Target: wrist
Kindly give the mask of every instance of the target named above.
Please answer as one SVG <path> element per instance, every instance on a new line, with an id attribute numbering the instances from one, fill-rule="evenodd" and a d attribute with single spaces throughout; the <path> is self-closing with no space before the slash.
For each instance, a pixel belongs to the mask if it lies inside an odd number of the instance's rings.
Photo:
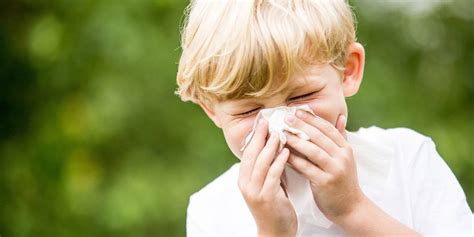
<path id="1" fill-rule="evenodd" d="M 296 230 L 288 232 L 289 231 L 280 231 L 270 230 L 266 230 L 259 228 L 258 229 L 258 237 L 292 237 L 296 236 Z"/>
<path id="2" fill-rule="evenodd" d="M 261 237 L 286 237 L 288 236 L 293 237 L 296 235 L 289 235 L 281 233 L 276 234 L 274 233 L 268 233 L 258 232 L 258 235 L 256 236 Z"/>
<path id="3" fill-rule="evenodd" d="M 420 235 L 408 227 L 399 222 L 388 215 L 368 198 L 364 196 L 363 200 L 354 206 L 353 210 L 345 215 L 338 217 L 335 221 L 346 233 L 349 236 L 379 236 L 383 235 L 404 236 L 420 236 Z"/>
<path id="4" fill-rule="evenodd" d="M 349 228 L 352 226 L 357 225 L 358 222 L 364 222 L 366 218 L 366 215 L 373 204 L 365 195 L 362 195 L 360 199 L 356 202 L 351 210 L 343 215 L 336 217 L 333 221 L 344 229 Z"/>

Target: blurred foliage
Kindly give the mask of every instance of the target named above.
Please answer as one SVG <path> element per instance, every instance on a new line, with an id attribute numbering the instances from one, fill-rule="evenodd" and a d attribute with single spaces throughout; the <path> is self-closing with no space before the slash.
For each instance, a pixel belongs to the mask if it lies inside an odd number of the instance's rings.
<path id="1" fill-rule="evenodd" d="M 81 1 L 49 0 L 10 0 L 0 2 L 0 236 L 184 236 L 186 208 L 189 196 L 237 161 L 228 149 L 221 133 L 196 105 L 181 102 L 174 94 L 176 69 L 179 58 L 179 31 L 186 2 L 167 0 L 85 0 Z M 474 205 L 474 164 L 472 143 L 474 139 L 474 82 L 472 76 L 474 72 L 474 9 L 472 1 L 379 1 L 362 0 L 353 2 L 358 18 L 358 37 L 366 48 L 367 60 L 364 83 L 358 95 L 348 100 L 350 111 L 349 130 L 375 125 L 383 127 L 410 127 L 433 138 L 441 154 L 455 173 L 467 194 L 470 205 Z"/>

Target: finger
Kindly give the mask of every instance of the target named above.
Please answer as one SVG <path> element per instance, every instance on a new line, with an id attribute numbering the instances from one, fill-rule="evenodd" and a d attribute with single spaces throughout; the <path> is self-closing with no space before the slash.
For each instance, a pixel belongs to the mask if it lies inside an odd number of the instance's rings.
<path id="1" fill-rule="evenodd" d="M 242 155 L 242 158 L 240 163 L 239 178 L 239 182 L 248 183 L 250 180 L 254 164 L 257 157 L 261 150 L 263 149 L 268 131 L 268 125 L 267 121 L 263 120 L 259 120 L 255 133 L 252 138 Z"/>
<path id="2" fill-rule="evenodd" d="M 280 190 L 278 189 L 282 188 L 280 185 L 281 181 L 281 177 L 285 168 L 288 158 L 290 154 L 289 150 L 285 147 L 278 155 L 275 159 L 275 160 L 270 167 L 265 179 L 264 184 L 262 188 L 262 193 L 268 193 L 275 194 Z"/>
<path id="3" fill-rule="evenodd" d="M 338 131 L 342 134 L 346 141 L 347 141 L 346 126 L 347 119 L 345 115 L 340 115 L 336 123 L 336 127 Z"/>
<path id="4" fill-rule="evenodd" d="M 335 143 L 340 147 L 344 147 L 348 145 L 347 142 L 342 134 L 337 130 L 335 126 L 326 120 L 318 116 L 315 116 L 307 112 L 303 111 L 297 111 L 296 116 L 305 122 L 317 128 L 318 129 L 328 137 Z"/>
<path id="5" fill-rule="evenodd" d="M 316 145 L 308 141 L 302 139 L 290 133 L 285 132 L 287 139 L 287 144 L 298 152 L 304 156 L 315 165 L 326 171 L 330 169 L 331 158 L 325 151 Z"/>
<path id="6" fill-rule="evenodd" d="M 275 157 L 280 143 L 278 133 L 273 132 L 270 137 L 265 146 L 262 150 L 257 159 L 254 166 L 251 179 L 252 186 L 260 191 L 263 184 L 266 177 L 271 164 Z"/>
<path id="7" fill-rule="evenodd" d="M 321 131 L 316 127 L 294 116 L 291 115 L 287 117 L 287 121 L 290 126 L 305 132 L 310 138 L 311 143 L 312 142 L 323 149 L 329 154 L 336 154 L 340 148 L 333 140 L 328 137 Z"/>
<path id="8" fill-rule="evenodd" d="M 256 158 L 265 144 L 267 135 L 268 135 L 268 123 L 265 119 L 260 119 L 257 125 L 256 130 L 249 143 L 243 152 L 242 157 L 242 159 L 251 158 Z"/>
<path id="9" fill-rule="evenodd" d="M 295 170 L 299 172 L 310 180 L 314 183 L 318 184 L 326 182 L 329 177 L 327 173 L 326 173 L 318 167 L 313 164 L 309 161 L 307 159 L 296 156 L 297 155 L 290 154 L 288 160 L 289 163 L 293 166 Z"/>

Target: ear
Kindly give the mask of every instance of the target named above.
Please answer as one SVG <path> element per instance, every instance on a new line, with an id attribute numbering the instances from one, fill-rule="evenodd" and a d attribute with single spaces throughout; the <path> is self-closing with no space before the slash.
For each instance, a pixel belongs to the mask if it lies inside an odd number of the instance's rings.
<path id="1" fill-rule="evenodd" d="M 362 81 L 364 69 L 365 61 L 365 51 L 363 47 L 360 43 L 355 42 L 349 46 L 348 50 L 348 54 L 347 60 L 345 66 L 345 70 L 343 74 L 343 79 L 342 84 L 344 95 L 345 97 L 349 97 L 355 95 L 358 91 Z"/>
<path id="2" fill-rule="evenodd" d="M 213 106 L 202 101 L 199 101 L 198 103 L 203 110 L 204 110 L 207 115 L 214 123 L 217 127 L 221 128 L 221 122 L 214 109 Z"/>

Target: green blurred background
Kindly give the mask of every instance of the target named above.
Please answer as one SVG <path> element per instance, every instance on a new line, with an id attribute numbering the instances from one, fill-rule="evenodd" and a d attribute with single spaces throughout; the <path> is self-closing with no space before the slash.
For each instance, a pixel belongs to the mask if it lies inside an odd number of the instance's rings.
<path id="1" fill-rule="evenodd" d="M 237 161 L 228 149 L 221 133 L 195 104 L 181 102 L 173 93 L 176 87 L 175 78 L 180 53 L 179 30 L 186 1 L 160 0 L 85 0 L 81 1 L 63 0 L 3 0 L 0 6 L 0 236 L 185 236 L 185 213 L 189 195 L 198 190 Z M 375 125 L 382 127 L 409 127 L 433 138 L 439 151 L 457 176 L 467 195 L 470 206 L 474 205 L 473 145 L 474 137 L 474 64 L 474 3 L 470 1 L 362 1 L 353 1 L 358 20 L 358 38 L 366 48 L 367 56 L 365 79 L 359 94 L 348 100 L 350 111 L 349 130 Z"/>

